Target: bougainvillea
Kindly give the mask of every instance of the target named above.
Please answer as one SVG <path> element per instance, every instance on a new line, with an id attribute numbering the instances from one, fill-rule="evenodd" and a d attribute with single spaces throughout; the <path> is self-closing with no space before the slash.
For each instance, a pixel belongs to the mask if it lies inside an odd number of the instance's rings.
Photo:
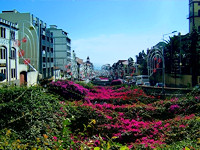
<path id="1" fill-rule="evenodd" d="M 135 89 L 120 87 L 122 88 L 105 87 L 97 86 L 93 88 L 95 89 L 86 90 L 85 94 L 84 101 L 81 103 L 74 102 L 75 106 L 86 108 L 98 114 L 95 119 L 97 129 L 95 131 L 96 135 L 98 133 L 105 137 L 105 140 L 113 139 L 113 142 L 122 143 L 126 143 L 129 148 L 140 146 L 147 148 L 153 149 L 157 147 L 161 147 L 171 143 L 175 141 L 180 141 L 185 138 L 192 138 L 192 135 L 188 134 L 192 126 L 193 132 L 197 132 L 200 128 L 196 125 L 191 126 L 192 122 L 195 121 L 195 114 L 189 113 L 185 113 L 192 111 L 189 103 L 192 99 L 182 100 L 184 99 L 175 98 L 163 100 L 156 99 L 152 96 L 148 96 L 140 89 Z M 84 137 L 85 144 L 89 143 L 89 145 L 97 146 L 101 145 L 99 140 L 93 140 L 89 137 Z M 199 100 L 196 95 L 195 100 L 195 104 L 199 104 Z M 188 108 L 184 108 L 185 105 Z"/>
<path id="2" fill-rule="evenodd" d="M 83 99 L 85 95 L 89 92 L 89 90 L 80 85 L 75 83 L 71 81 L 65 80 L 59 80 L 55 82 L 51 82 L 49 86 L 49 91 L 51 91 L 55 93 L 60 95 L 66 99 L 72 99 L 79 100 Z"/>
<path id="3" fill-rule="evenodd" d="M 59 94 L 60 104 L 53 117 L 56 121 L 56 123 L 62 131 L 57 134 L 49 128 L 47 133 L 41 137 L 37 141 L 44 139 L 44 142 L 49 141 L 50 145 L 46 145 L 46 147 L 65 149 L 145 149 L 187 149 L 187 146 L 193 149 L 199 149 L 200 137 L 200 99 L 198 95 L 187 95 L 183 97 L 175 98 L 159 99 L 145 94 L 142 89 L 130 87 L 109 87 L 93 86 L 89 88 L 84 87 L 71 81 L 59 80 L 50 84 L 47 92 Z M 64 119 L 63 123 L 57 122 L 59 117 Z"/>

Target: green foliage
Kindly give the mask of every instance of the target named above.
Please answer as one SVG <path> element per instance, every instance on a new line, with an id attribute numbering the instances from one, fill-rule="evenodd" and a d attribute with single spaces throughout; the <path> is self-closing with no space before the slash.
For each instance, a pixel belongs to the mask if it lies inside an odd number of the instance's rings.
<path id="1" fill-rule="evenodd" d="M 15 132 L 17 133 L 18 138 L 23 138 L 29 141 L 33 140 L 37 137 L 39 137 L 47 132 L 47 130 L 51 128 L 52 132 L 58 132 L 58 131 L 60 120 L 55 114 L 56 111 L 59 110 L 60 106 L 58 99 L 56 98 L 52 95 L 46 94 L 41 87 L 32 87 L 28 88 L 24 87 L 11 87 L 7 88 L 0 88 L 0 96 L 1 94 L 0 103 L 0 130 L 4 129 L 5 128 L 11 129 Z"/>
<path id="2" fill-rule="evenodd" d="M 88 103 L 75 100 L 70 102 L 66 97 L 65 101 L 59 101 L 63 98 L 44 92 L 47 90 L 36 86 L 31 88 L 21 87 L 6 87 L 0 88 L 0 149 L 79 149 L 83 150 L 87 149 L 104 150 L 119 150 L 138 149 L 149 149 L 150 145 L 137 142 L 138 138 L 140 140 L 144 137 L 150 141 L 149 135 L 152 135 L 153 141 L 159 140 L 160 136 L 163 136 L 163 144 L 156 143 L 153 145 L 158 149 L 193 149 L 199 149 L 200 139 L 200 134 L 199 130 L 200 124 L 200 107 L 199 103 L 200 95 L 192 93 L 180 98 L 174 98 L 162 100 L 147 96 L 139 89 L 135 89 L 134 93 L 126 92 L 131 87 L 122 86 L 126 88 L 114 87 L 119 92 L 125 93 L 120 98 L 108 99 L 107 103 Z M 130 131 L 127 127 L 139 129 L 139 135 L 137 130 Z M 82 89 L 82 86 L 76 85 L 77 89 Z M 91 85 L 86 90 L 90 89 L 95 92 Z M 120 133 L 120 137 L 119 135 L 113 133 Z M 122 128 L 126 129 L 121 132 Z M 135 126 L 131 125 L 135 122 Z"/>
<path id="3" fill-rule="evenodd" d="M 19 149 L 23 150 L 27 149 L 28 145 L 26 144 L 22 144 L 20 140 L 15 138 L 18 136 L 10 130 L 6 129 L 2 130 L 0 132 L 0 149 Z"/>
<path id="4" fill-rule="evenodd" d="M 200 147 L 197 140 L 195 139 L 191 140 L 184 140 L 172 143 L 173 144 L 167 145 L 166 145 L 160 148 L 158 146 L 157 150 L 177 150 L 181 149 L 180 150 L 185 148 L 185 150 L 198 150 Z"/>

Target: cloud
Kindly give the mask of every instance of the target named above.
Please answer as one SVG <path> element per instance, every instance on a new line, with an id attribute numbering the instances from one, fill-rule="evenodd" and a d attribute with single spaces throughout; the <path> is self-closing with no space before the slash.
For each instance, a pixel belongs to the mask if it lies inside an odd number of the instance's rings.
<path id="1" fill-rule="evenodd" d="M 91 62 L 97 65 L 101 65 L 109 63 L 111 65 L 119 60 L 126 60 L 130 57 L 132 57 L 135 61 L 135 57 L 141 51 L 151 47 L 158 43 L 159 41 L 160 36 L 158 37 L 150 35 L 137 35 L 117 34 L 114 34 L 110 35 L 100 35 L 96 37 L 81 39 L 73 40 L 72 43 L 72 47 L 75 51 L 76 52 L 76 56 L 81 58 L 85 61 L 88 55 L 90 58 Z"/>

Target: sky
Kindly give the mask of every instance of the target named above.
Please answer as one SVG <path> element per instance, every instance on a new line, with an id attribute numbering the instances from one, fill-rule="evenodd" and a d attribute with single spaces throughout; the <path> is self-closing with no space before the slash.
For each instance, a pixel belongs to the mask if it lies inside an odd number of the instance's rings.
<path id="1" fill-rule="evenodd" d="M 146 53 L 147 49 L 152 47 L 163 40 L 163 35 L 176 31 L 176 33 L 164 36 L 165 40 L 170 36 L 177 35 L 179 31 L 183 35 L 189 33 L 189 23 L 187 17 L 189 13 L 189 0 L 1 0 L 0 11 L 11 10 L 15 9 L 20 12 L 23 13 L 29 12 L 45 22 L 48 25 L 57 25 L 58 28 L 67 32 L 69 37 L 71 40 L 71 47 L 75 52 L 77 56 L 85 61 L 88 56 L 96 68 L 98 68 L 105 64 L 111 64 L 111 65 L 119 60 L 126 60 L 131 56 L 136 62 L 136 57 L 143 49 Z"/>

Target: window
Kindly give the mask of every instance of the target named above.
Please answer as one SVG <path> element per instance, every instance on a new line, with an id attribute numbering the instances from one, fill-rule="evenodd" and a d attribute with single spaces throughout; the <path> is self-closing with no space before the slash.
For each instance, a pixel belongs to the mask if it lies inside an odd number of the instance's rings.
<path id="1" fill-rule="evenodd" d="M 0 33 L 1 31 L 0 37 L 6 38 L 6 29 L 2 27 L 1 26 Z"/>
<path id="2" fill-rule="evenodd" d="M 46 62 L 46 57 L 43 57 L 43 62 Z"/>
<path id="3" fill-rule="evenodd" d="M 200 5 L 200 2 L 198 2 L 198 5 Z"/>
<path id="4" fill-rule="evenodd" d="M 47 37 L 47 41 L 49 41 L 49 37 Z"/>
<path id="5" fill-rule="evenodd" d="M 46 70 L 47 69 L 43 68 L 43 77 L 46 78 Z"/>
<path id="6" fill-rule="evenodd" d="M 2 80 L 6 79 L 6 69 L 1 69 L 0 72 L 0 74 L 2 74 L 4 75 L 1 75 L 0 80 L 0 81 L 4 81 Z"/>
<path id="7" fill-rule="evenodd" d="M 16 54 L 14 48 L 12 51 L 11 49 L 11 54 L 10 55 L 11 59 L 15 59 L 16 58 Z"/>
<path id="8" fill-rule="evenodd" d="M 6 59 L 6 49 L 2 47 L 1 49 L 0 47 L 0 59 Z"/>
<path id="9" fill-rule="evenodd" d="M 53 43 L 53 38 L 51 38 L 51 43 Z"/>
<path id="10" fill-rule="evenodd" d="M 6 75 L 6 69 L 1 69 L 1 73 L 5 75 Z"/>
<path id="11" fill-rule="evenodd" d="M 42 34 L 42 39 L 45 40 L 45 36 L 43 35 Z"/>
<path id="12" fill-rule="evenodd" d="M 200 32 L 200 26 L 198 26 L 198 32 Z"/>
<path id="13" fill-rule="evenodd" d="M 16 73 L 15 69 L 11 69 L 11 78 L 15 78 L 16 77 Z"/>
<path id="14" fill-rule="evenodd" d="M 53 48 L 51 48 L 51 53 L 53 53 Z"/>
<path id="15" fill-rule="evenodd" d="M 49 47 L 47 47 L 47 52 L 49 52 Z"/>
<path id="16" fill-rule="evenodd" d="M 45 52 L 46 47 L 44 46 L 42 46 L 42 50 L 44 50 Z"/>
<path id="17" fill-rule="evenodd" d="M 12 41 L 13 40 L 15 40 L 15 31 L 10 31 Z"/>
<path id="18" fill-rule="evenodd" d="M 53 58 L 51 58 L 51 62 L 53 62 Z"/>

